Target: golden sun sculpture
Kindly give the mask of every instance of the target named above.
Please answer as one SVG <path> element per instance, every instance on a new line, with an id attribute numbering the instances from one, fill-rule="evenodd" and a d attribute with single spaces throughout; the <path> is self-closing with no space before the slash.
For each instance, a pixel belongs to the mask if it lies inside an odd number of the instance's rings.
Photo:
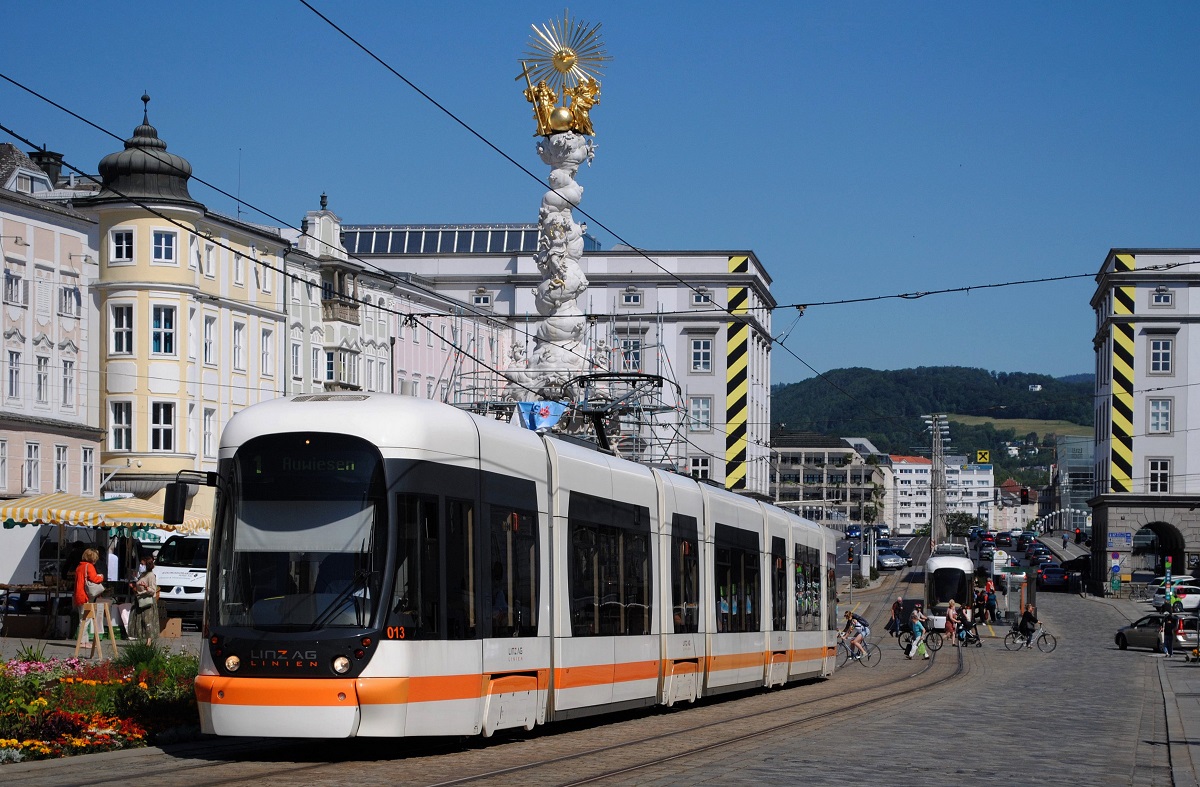
<path id="1" fill-rule="evenodd" d="M 567 11 L 561 20 L 553 20 L 541 26 L 533 25 L 527 51 L 522 60 L 522 73 L 517 79 L 525 78 L 527 87 L 523 94 L 533 106 L 537 128 L 536 135 L 547 135 L 573 130 L 585 135 L 595 135 L 590 118 L 590 109 L 599 103 L 600 87 L 599 76 L 603 74 L 604 63 L 611 59 L 604 50 L 599 24 L 590 26 L 585 22 L 570 19 Z"/>

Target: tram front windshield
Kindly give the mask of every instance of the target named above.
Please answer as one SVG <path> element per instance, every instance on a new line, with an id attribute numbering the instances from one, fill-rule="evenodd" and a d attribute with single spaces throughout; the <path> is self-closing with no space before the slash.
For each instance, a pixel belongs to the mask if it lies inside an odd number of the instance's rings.
<path id="1" fill-rule="evenodd" d="M 220 625 L 243 626 L 275 631 L 305 631 L 332 628 L 364 628 L 374 622 L 385 566 L 387 523 L 382 460 L 376 448 L 358 438 L 337 434 L 308 433 L 265 436 L 245 443 L 233 459 L 223 502 L 219 507 L 216 539 L 218 578 L 211 619 Z"/>
<path id="2" fill-rule="evenodd" d="M 960 604 L 967 604 L 970 597 L 969 590 L 970 575 L 958 568 L 942 568 L 934 571 L 930 587 L 930 593 L 931 597 L 927 600 L 932 607 L 940 607 L 948 605 L 949 601 L 953 599 Z"/>

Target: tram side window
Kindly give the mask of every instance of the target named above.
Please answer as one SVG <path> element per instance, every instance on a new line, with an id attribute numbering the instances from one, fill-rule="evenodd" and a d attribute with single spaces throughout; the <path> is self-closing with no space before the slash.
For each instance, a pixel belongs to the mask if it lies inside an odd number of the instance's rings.
<path id="1" fill-rule="evenodd" d="M 568 516 L 571 561 L 568 586 L 573 636 L 641 635 L 650 633 L 652 616 L 650 530 L 648 508 L 601 499 L 573 492 L 570 497 Z"/>
<path id="2" fill-rule="evenodd" d="M 478 630 L 476 610 L 477 597 L 475 548 L 477 540 L 472 502 L 459 500 L 448 500 L 446 511 L 446 560 L 447 614 L 446 637 L 451 640 L 476 638 Z"/>
<path id="3" fill-rule="evenodd" d="M 777 631 L 787 630 L 786 544 L 784 538 L 772 537 L 771 556 L 771 604 L 772 630 Z"/>
<path id="4" fill-rule="evenodd" d="M 491 508 L 489 602 L 491 613 L 492 637 L 535 636 L 537 632 L 538 590 L 538 553 L 537 518 L 535 513 L 497 506 Z"/>
<path id="5" fill-rule="evenodd" d="M 718 632 L 751 632 L 759 630 L 759 610 L 757 601 L 760 589 L 759 564 L 760 551 L 757 534 L 717 523 L 715 529 L 715 585 Z"/>
<path id="6" fill-rule="evenodd" d="M 400 517 L 396 577 L 391 608 L 393 621 L 404 629 L 406 639 L 439 637 L 440 579 L 438 501 L 436 497 L 421 495 L 401 495 L 398 501 L 398 513 Z"/>
<path id="7" fill-rule="evenodd" d="M 820 614 L 821 608 L 821 577 L 820 552 L 815 548 L 797 544 L 795 548 L 796 574 L 797 630 L 819 630 L 821 626 Z"/>
<path id="8" fill-rule="evenodd" d="M 674 633 L 694 633 L 698 632 L 699 610 L 699 567 L 696 518 L 675 513 L 672 522 L 672 596 Z"/>
<path id="9" fill-rule="evenodd" d="M 827 574 L 826 579 L 827 619 L 826 630 L 834 631 L 838 629 L 839 625 L 837 618 L 837 598 L 836 589 L 837 585 L 836 574 L 836 556 L 832 553 L 826 553 Z"/>

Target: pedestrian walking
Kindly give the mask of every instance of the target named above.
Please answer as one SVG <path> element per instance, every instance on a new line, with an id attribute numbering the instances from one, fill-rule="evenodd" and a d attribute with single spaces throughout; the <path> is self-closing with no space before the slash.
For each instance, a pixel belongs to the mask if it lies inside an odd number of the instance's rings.
<path id="1" fill-rule="evenodd" d="M 997 599 L 994 587 L 990 587 L 986 590 L 987 600 L 986 604 L 987 610 L 986 622 L 993 624 L 997 621 Z"/>
<path id="2" fill-rule="evenodd" d="M 1068 545 L 1070 538 L 1070 534 L 1064 530 L 1062 534 L 1062 544 L 1064 551 Z"/>
<path id="3" fill-rule="evenodd" d="M 1168 607 L 1164 618 L 1160 635 L 1163 654 L 1169 658 L 1173 656 L 1173 647 L 1176 631 L 1179 621 L 1172 609 Z"/>
<path id="4" fill-rule="evenodd" d="M 898 596 L 893 604 L 891 608 L 891 617 L 887 629 L 893 637 L 898 637 L 902 630 L 903 600 L 903 596 Z"/>
<path id="5" fill-rule="evenodd" d="M 957 624 L 959 619 L 956 601 L 952 599 L 949 602 L 946 617 L 946 622 L 945 627 L 947 636 L 956 647 L 957 645 L 956 632 Z"/>
<path id="6" fill-rule="evenodd" d="M 924 625 L 926 618 L 922 613 L 920 605 L 913 609 L 910 618 L 910 625 L 913 635 L 913 640 L 910 646 L 910 652 L 906 654 L 905 658 L 911 660 L 914 656 L 919 655 L 924 659 L 930 659 L 925 644 L 925 629 Z"/>

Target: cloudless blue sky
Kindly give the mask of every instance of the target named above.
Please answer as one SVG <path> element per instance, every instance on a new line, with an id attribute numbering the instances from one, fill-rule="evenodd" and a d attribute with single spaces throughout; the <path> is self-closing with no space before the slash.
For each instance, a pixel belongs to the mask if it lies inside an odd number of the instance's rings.
<path id="1" fill-rule="evenodd" d="M 1200 248 L 1197 229 L 1200 3 L 716 2 L 575 2 L 571 16 L 601 24 L 610 56 L 595 121 L 598 158 L 578 176 L 586 191 L 581 207 L 633 244 L 644 249 L 754 250 L 769 272 L 781 305 L 1096 272 L 1111 247 Z M 18 2 L 5 15 L 24 19 L 23 35 L 7 36 L 0 71 L 126 139 L 141 119 L 141 92 L 151 94 L 150 119 L 173 152 L 186 157 L 199 175 L 296 225 L 324 191 L 345 223 L 533 222 L 544 188 L 473 137 L 297 2 Z M 786 345 L 813 368 L 957 365 L 1061 375 L 1093 371 L 1092 278 L 922 298 L 809 308 L 787 337 Z M 530 26 L 563 15 L 563 5 L 525 2 L 310 2 L 388 63 L 541 178 L 547 173 L 534 152 L 533 121 L 517 80 Z M 10 85 L 0 81 L 0 121 L 88 171 L 121 144 Z M 772 355 L 775 383 L 812 376 L 804 365 L 778 348 Z M 237 210 L 231 200 L 194 183 L 192 195 L 224 214 Z M 773 317 L 776 334 L 793 325 L 796 311 L 782 308 Z M 618 241 L 592 225 L 606 249 Z"/>

